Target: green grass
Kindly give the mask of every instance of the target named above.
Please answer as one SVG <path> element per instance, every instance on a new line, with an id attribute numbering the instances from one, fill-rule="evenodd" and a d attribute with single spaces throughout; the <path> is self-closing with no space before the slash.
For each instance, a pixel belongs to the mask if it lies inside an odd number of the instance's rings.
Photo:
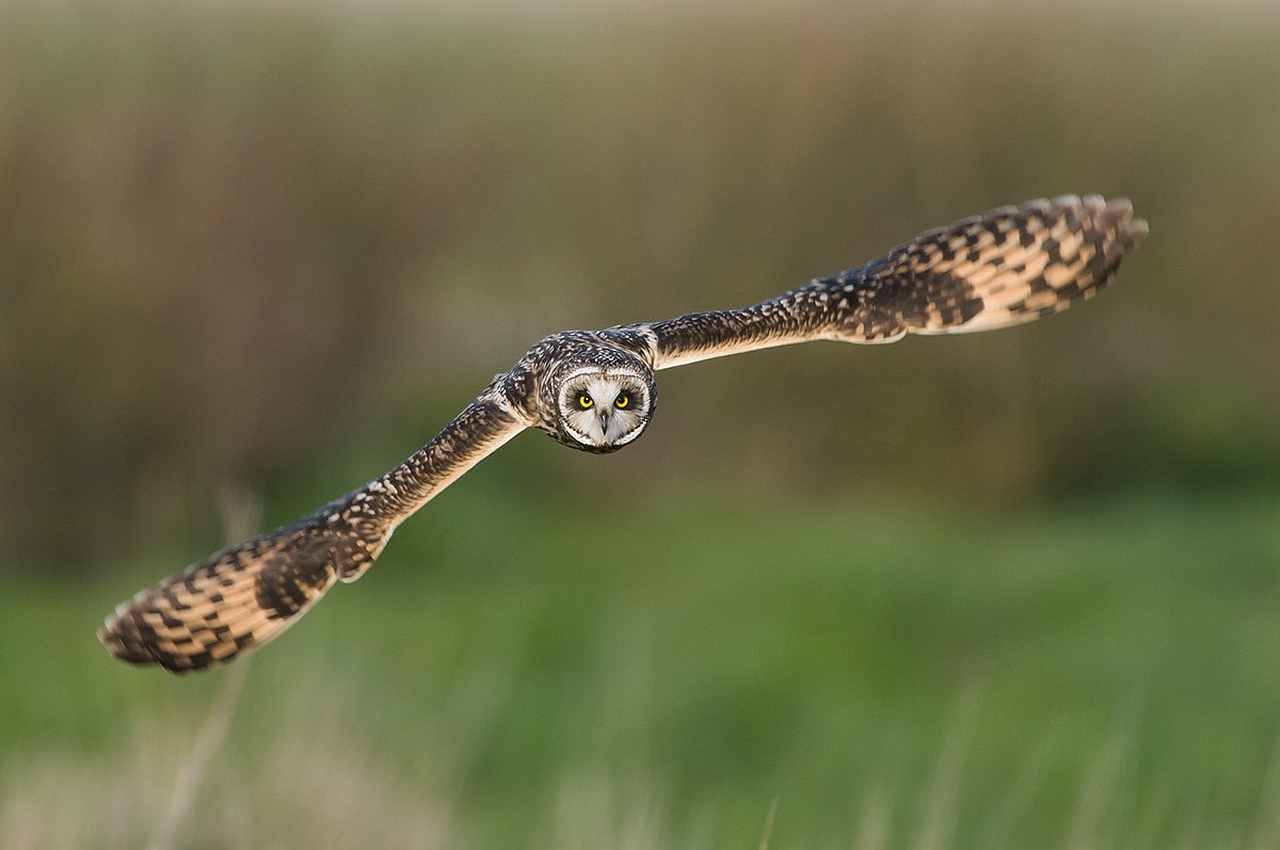
<path id="1" fill-rule="evenodd" d="M 409 527 L 365 580 L 338 588 L 294 629 L 254 658 L 227 739 L 207 770 L 178 847 L 303 846 L 596 847 L 757 847 L 771 801 L 778 800 L 772 847 L 1259 847 L 1280 818 L 1273 767 L 1280 701 L 1280 540 L 1273 503 L 1131 501 L 985 521 L 869 501 L 794 506 L 699 496 L 657 509 L 650 498 L 616 498 L 566 522 L 558 502 L 531 509 L 475 489 L 441 501 Z M 207 711 L 231 670 L 182 679 L 114 664 L 91 639 L 96 620 L 120 597 L 169 567 L 153 565 L 90 587 L 63 587 L 28 579 L 8 588 L 0 620 L 0 808 L 4 846 L 140 846 L 154 827 Z"/>

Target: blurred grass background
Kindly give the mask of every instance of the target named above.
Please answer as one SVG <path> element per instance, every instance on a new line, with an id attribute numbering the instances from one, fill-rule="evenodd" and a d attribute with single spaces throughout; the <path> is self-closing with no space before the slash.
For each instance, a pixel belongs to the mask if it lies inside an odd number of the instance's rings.
<path id="1" fill-rule="evenodd" d="M 868 347 L 814 345 L 716 361 L 660 375 L 662 406 L 648 437 L 607 460 L 565 451 L 537 434 L 518 438 L 401 529 L 380 565 L 252 661 L 227 734 L 180 829 L 178 847 L 758 847 L 775 799 L 769 847 L 1271 847 L 1280 839 L 1280 524 L 1280 353 L 1273 318 L 1280 312 L 1280 15 L 1263 5 L 923 3 L 455 8 L 325 4 L 4 3 L 0 42 L 0 478 L 0 844 L 8 848 L 145 846 L 229 671 L 181 680 L 112 663 L 92 638 L 100 617 L 122 598 L 221 545 L 217 493 L 228 485 L 262 495 L 265 526 L 286 522 L 386 469 L 431 435 L 541 334 L 745 304 L 873 257 L 917 232 L 998 205 L 1071 191 L 1131 196 L 1153 233 L 1101 299 L 1045 322 L 994 334 Z"/>

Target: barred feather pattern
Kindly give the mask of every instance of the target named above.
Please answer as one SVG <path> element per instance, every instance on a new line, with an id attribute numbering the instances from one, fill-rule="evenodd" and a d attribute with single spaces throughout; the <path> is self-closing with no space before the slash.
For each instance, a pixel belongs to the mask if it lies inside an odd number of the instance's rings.
<path id="1" fill-rule="evenodd" d="M 859 343 L 891 343 L 909 333 L 932 334 L 980 331 L 1018 324 L 1062 310 L 1099 292 L 1114 276 L 1124 255 L 1141 243 L 1148 230 L 1146 221 L 1135 218 L 1129 200 L 1068 196 L 1000 208 L 922 234 L 868 264 L 816 280 L 758 304 L 739 309 L 690 314 L 666 321 L 630 327 L 652 336 L 655 368 L 661 369 L 756 349 L 822 339 Z"/>
<path id="2" fill-rule="evenodd" d="M 524 424 L 492 399 L 497 391 L 493 385 L 428 444 L 380 478 L 292 524 L 221 551 L 123 602 L 99 630 L 99 639 L 116 658 L 135 664 L 157 664 L 178 673 L 216 666 L 275 637 L 308 610 L 338 580 L 349 582 L 359 578 L 378 556 L 397 525 L 491 451 L 524 428 Z"/>
<path id="3" fill-rule="evenodd" d="M 1125 253 L 1138 245 L 1147 233 L 1147 222 L 1133 218 L 1131 204 L 1124 199 L 1107 202 L 1099 196 L 1066 196 L 992 211 L 921 235 L 890 253 L 883 260 L 821 282 L 858 295 L 856 306 L 842 324 L 842 331 L 861 341 L 886 341 L 907 332 L 926 334 L 981 331 L 1024 322 L 1063 310 L 1094 295 L 1110 281 Z"/>
<path id="4" fill-rule="evenodd" d="M 149 589 L 119 607 L 98 636 L 116 658 L 133 663 L 157 663 L 177 673 L 218 664 L 243 651 L 271 639 L 304 612 L 337 580 L 340 571 L 358 569 L 372 562 L 381 547 L 382 535 L 373 523 L 362 530 L 360 521 L 352 522 L 351 504 L 335 504 L 284 528 L 224 550 Z"/>

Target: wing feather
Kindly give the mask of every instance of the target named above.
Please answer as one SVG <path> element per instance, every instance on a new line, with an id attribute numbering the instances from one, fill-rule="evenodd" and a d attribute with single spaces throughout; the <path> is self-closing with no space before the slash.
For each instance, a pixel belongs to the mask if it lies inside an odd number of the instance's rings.
<path id="1" fill-rule="evenodd" d="M 737 310 L 697 313 L 635 327 L 653 335 L 655 369 L 668 368 L 714 357 L 819 339 L 864 343 L 893 342 L 908 333 L 931 334 L 986 330 L 1020 323 L 1064 309 L 1095 294 L 1110 281 L 1126 252 L 1137 246 L 1147 234 L 1147 222 L 1135 218 L 1127 199 L 1105 201 L 1099 196 L 1064 196 L 996 209 L 920 235 L 871 263 L 814 281 L 766 301 Z"/>
<path id="2" fill-rule="evenodd" d="M 471 404 L 434 439 L 388 473 L 297 522 L 223 550 L 148 589 L 118 607 L 99 632 L 99 639 L 116 658 L 136 664 L 157 663 L 177 673 L 215 666 L 270 640 L 300 618 L 337 580 L 354 581 L 376 560 L 397 525 L 494 450 L 523 430 L 529 423 L 495 398 L 483 396 Z"/>

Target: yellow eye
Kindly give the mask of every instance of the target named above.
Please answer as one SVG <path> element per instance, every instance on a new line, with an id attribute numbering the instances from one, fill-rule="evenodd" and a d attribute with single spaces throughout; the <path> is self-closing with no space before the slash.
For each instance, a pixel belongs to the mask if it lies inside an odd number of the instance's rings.
<path id="1" fill-rule="evenodd" d="M 621 393 L 615 398 L 614 403 L 615 407 L 621 410 L 629 407 L 631 402 L 631 398 L 629 394 L 625 393 Z"/>
<path id="2" fill-rule="evenodd" d="M 594 402 L 590 395 L 583 393 L 577 397 L 577 403 L 580 409 L 586 410 L 591 408 L 594 404 Z"/>

